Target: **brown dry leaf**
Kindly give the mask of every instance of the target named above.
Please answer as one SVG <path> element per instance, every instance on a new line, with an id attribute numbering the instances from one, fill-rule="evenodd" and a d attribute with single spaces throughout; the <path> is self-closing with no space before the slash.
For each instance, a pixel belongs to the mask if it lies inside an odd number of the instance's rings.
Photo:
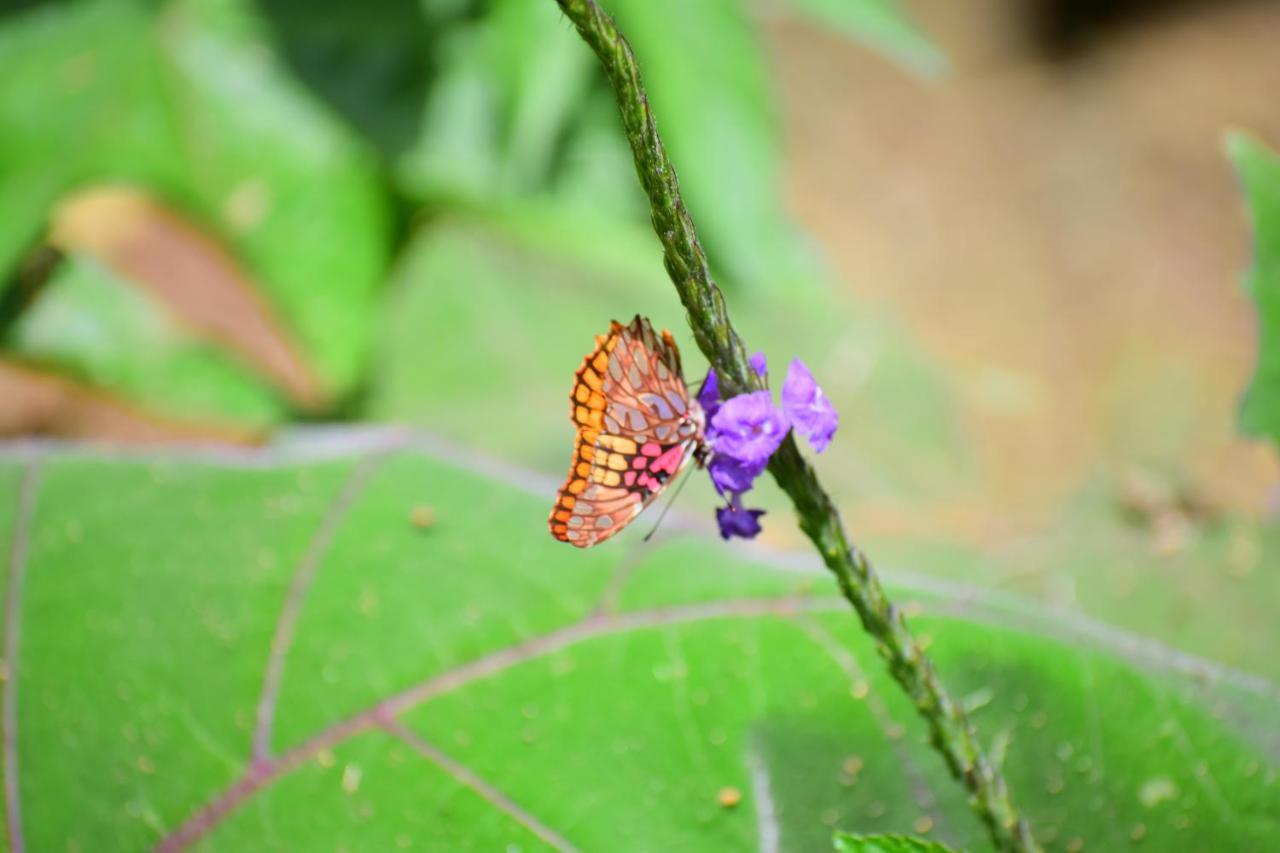
<path id="1" fill-rule="evenodd" d="M 146 290 L 184 326 L 240 355 L 252 368 L 281 388 L 296 405 L 312 411 L 325 402 L 326 391 L 281 321 L 234 258 L 222 247 L 175 212 L 141 190 L 120 186 L 91 187 L 64 200 L 54 212 L 48 241 L 61 250 L 94 254 L 128 281 Z"/>
<path id="2" fill-rule="evenodd" d="M 260 443 L 264 437 L 252 433 L 200 423 L 160 419 L 137 410 L 103 393 L 78 384 L 63 377 L 0 359 L 0 438 L 36 435 L 73 439 L 91 439 L 123 443 L 181 442 L 249 444 Z"/>

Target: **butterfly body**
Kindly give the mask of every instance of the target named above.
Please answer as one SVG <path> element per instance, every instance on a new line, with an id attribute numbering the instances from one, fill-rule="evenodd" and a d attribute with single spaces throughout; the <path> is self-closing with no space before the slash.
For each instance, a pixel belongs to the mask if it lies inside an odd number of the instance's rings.
<path id="1" fill-rule="evenodd" d="M 596 347 L 577 372 L 571 398 L 571 417 L 577 429 L 575 457 L 548 522 L 553 537 L 584 549 L 610 538 L 634 519 L 690 461 L 701 465 L 706 456 L 705 415 L 696 400 L 691 398 L 683 379 L 679 351 L 669 332 L 657 335 L 647 319 L 639 316 L 626 326 L 614 321 L 608 334 L 597 337 Z"/>

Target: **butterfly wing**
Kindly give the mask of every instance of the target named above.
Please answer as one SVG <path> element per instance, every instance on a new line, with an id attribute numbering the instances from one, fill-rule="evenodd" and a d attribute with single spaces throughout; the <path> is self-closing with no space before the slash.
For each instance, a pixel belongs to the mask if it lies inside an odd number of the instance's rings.
<path id="1" fill-rule="evenodd" d="M 690 440 L 668 445 L 651 442 L 641 444 L 628 437 L 585 430 L 579 432 L 573 464 L 549 519 L 550 530 L 555 538 L 583 548 L 598 544 L 619 532 L 648 506 L 665 485 L 692 459 L 695 441 Z"/>
<path id="2" fill-rule="evenodd" d="M 609 332 L 597 338 L 596 347 L 577 372 L 571 398 L 571 417 L 578 430 L 574 459 L 548 523 L 555 538 L 586 548 L 611 537 L 639 514 L 692 457 L 702 438 L 701 418 L 695 418 L 682 376 L 679 351 L 668 331 L 658 337 L 647 319 L 637 316 L 628 326 L 613 321 Z"/>
<path id="3" fill-rule="evenodd" d="M 674 443 L 689 436 L 690 411 L 689 394 L 680 365 L 680 353 L 669 332 L 664 331 L 661 338 L 643 316 L 636 315 L 629 325 L 614 323 L 605 342 L 605 360 L 597 354 L 580 372 L 581 379 L 590 384 L 597 377 L 600 381 L 600 392 L 606 404 L 602 417 L 603 432 L 626 436 L 638 442 Z"/>

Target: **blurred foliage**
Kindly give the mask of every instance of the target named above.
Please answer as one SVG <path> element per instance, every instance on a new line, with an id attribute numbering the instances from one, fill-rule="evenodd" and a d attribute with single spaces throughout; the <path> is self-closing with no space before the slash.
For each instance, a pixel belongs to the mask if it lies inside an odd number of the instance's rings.
<path id="1" fill-rule="evenodd" d="M 1257 307 L 1260 331 L 1257 368 L 1252 383 L 1245 396 L 1240 413 L 1240 426 L 1247 433 L 1270 438 L 1273 442 L 1280 443 L 1280 155 L 1241 133 L 1230 137 L 1228 148 L 1244 186 L 1254 233 L 1254 262 L 1244 286 Z"/>
<path id="2" fill-rule="evenodd" d="M 284 416 L 280 401 L 263 382 L 228 356 L 223 350 L 187 332 L 164 315 L 159 306 L 94 258 L 72 254 L 63 261 L 47 284 L 41 298 L 15 324 L 8 342 L 11 352 L 30 362 L 49 367 L 94 387 L 108 388 L 156 413 L 175 413 L 212 421 L 225 421 L 251 431 L 261 431 Z"/>
<path id="3" fill-rule="evenodd" d="M 368 357 L 390 259 L 429 236 L 435 217 L 535 203 L 552 212 L 596 219 L 600 252 L 623 249 L 647 219 L 607 85 L 553 3 L 524 0 L 382 0 L 356 5 L 331 4 L 322 15 L 303 0 L 169 0 L 153 3 L 101 0 L 15 8 L 0 23 L 0 280 L 9 282 L 0 306 L 1 357 L 53 372 L 160 418 L 262 430 L 295 415 L 361 415 L 364 385 L 374 380 Z M 632 34 L 694 209 L 728 287 L 781 294 L 823 285 L 828 274 L 784 212 L 778 184 L 780 148 L 767 67 L 749 0 L 684 3 L 620 0 L 608 4 Z M 123 307 L 96 313 L 82 299 L 73 310 L 60 270 L 31 288 L 18 273 L 59 229 L 59 207 L 72 197 L 104 190 L 136 192 L 211 239 L 208 254 L 226 254 L 235 268 L 216 289 L 243 285 L 260 297 L 262 327 L 237 341 L 228 365 L 225 336 L 210 333 L 197 305 L 165 299 L 129 264 L 131 223 L 106 215 L 87 225 L 89 244 L 67 247 L 79 267 L 96 262 L 117 281 L 92 298 L 122 300 Z M 827 17 L 836 27 L 917 67 L 923 41 L 887 0 L 875 0 Z M 47 298 L 61 304 L 43 316 L 72 319 L 57 342 L 16 316 Z M 145 313 L 153 352 L 109 356 L 100 341 L 128 339 Z M 153 277 L 181 282 L 189 271 L 177 261 L 150 270 Z M 297 356 L 287 371 L 262 354 L 273 352 Z M 174 346 L 183 347 L 182 365 L 166 365 Z"/>
<path id="4" fill-rule="evenodd" d="M 796 8 L 813 19 L 881 50 L 923 75 L 937 75 L 947 70 L 947 61 L 937 47 L 915 27 L 896 0 L 790 0 Z"/>
<path id="5" fill-rule="evenodd" d="M 7 73 L 0 87 L 0 222 L 0 262 L 11 267 L 55 214 L 55 204 L 82 187 L 104 184 L 133 184 L 164 200 L 224 244 L 247 268 L 279 322 L 279 335 L 300 345 L 329 396 L 345 393 L 359 377 L 366 359 L 373 299 L 389 258 L 386 206 L 373 161 L 354 134 L 333 119 L 273 57 L 252 6 L 232 0 L 176 2 L 153 6 L 122 2 L 51 5 L 2 19 L 0 61 Z M 106 218 L 98 227 L 108 235 L 121 224 Z"/>
<path id="6" fill-rule="evenodd" d="M 540 846 L 534 834 L 440 762 L 456 762 L 579 849 L 745 849 L 757 842 L 760 819 L 772 821 L 782 850 L 828 848 L 832 831 L 924 833 L 965 849 L 983 849 L 985 833 L 926 741 L 923 725 L 820 570 L 785 567 L 700 537 L 674 536 L 648 546 L 630 529 L 615 547 L 577 553 L 545 536 L 543 488 L 525 490 L 517 469 L 389 444 L 375 434 L 318 457 L 300 447 L 258 462 L 127 460 L 64 452 L 42 458 L 34 516 L 16 500 L 23 463 L 0 460 L 0 550 L 16 526 L 31 542 L 23 583 L 18 745 L 20 784 L 29 849 L 150 847 L 250 772 L 259 779 L 210 830 L 204 849 L 447 848 L 462 837 L 479 847 Z M 979 726 L 1045 843 L 1099 849 L 1265 849 L 1280 830 L 1273 691 L 1198 668 L 1198 677 L 1163 648 L 1136 658 L 1125 636 L 1082 633 L 1034 608 L 901 584 L 892 590 Z M 285 596 L 303 595 L 273 710 L 269 758 L 249 763 L 264 672 Z"/>

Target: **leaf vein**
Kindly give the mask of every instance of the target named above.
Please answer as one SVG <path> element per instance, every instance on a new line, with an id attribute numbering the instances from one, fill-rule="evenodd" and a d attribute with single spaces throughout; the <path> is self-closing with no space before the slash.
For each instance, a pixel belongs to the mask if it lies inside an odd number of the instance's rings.
<path id="1" fill-rule="evenodd" d="M 459 783 L 474 792 L 491 805 L 507 815 L 544 841 L 560 850 L 571 851 L 575 849 L 567 839 L 546 825 L 504 793 L 469 768 L 451 757 L 398 721 L 383 721 L 380 727 L 402 741 Z"/>
<path id="2" fill-rule="evenodd" d="M 270 743 L 286 659 L 292 644 L 303 605 L 320 564 L 328 552 L 337 531 L 356 503 L 376 468 L 386 458 L 386 454 L 372 454 L 363 458 L 355 465 L 327 510 L 298 563 L 273 634 L 257 711 L 252 750 L 252 760 L 261 762 L 271 756 Z"/>
<path id="3" fill-rule="evenodd" d="M 790 615 L 801 609 L 820 611 L 843 610 L 837 598 L 818 598 L 802 600 L 791 597 L 737 600 L 587 617 L 581 621 L 472 660 L 430 678 L 327 727 L 281 755 L 253 761 L 243 775 L 197 811 L 158 844 L 156 853 L 166 853 L 187 849 L 257 793 L 322 752 L 372 728 L 383 726 L 400 714 L 480 680 L 491 677 L 514 666 L 558 652 L 584 640 L 602 636 L 628 633 L 638 630 L 718 618 L 748 618 L 769 615 Z"/>

